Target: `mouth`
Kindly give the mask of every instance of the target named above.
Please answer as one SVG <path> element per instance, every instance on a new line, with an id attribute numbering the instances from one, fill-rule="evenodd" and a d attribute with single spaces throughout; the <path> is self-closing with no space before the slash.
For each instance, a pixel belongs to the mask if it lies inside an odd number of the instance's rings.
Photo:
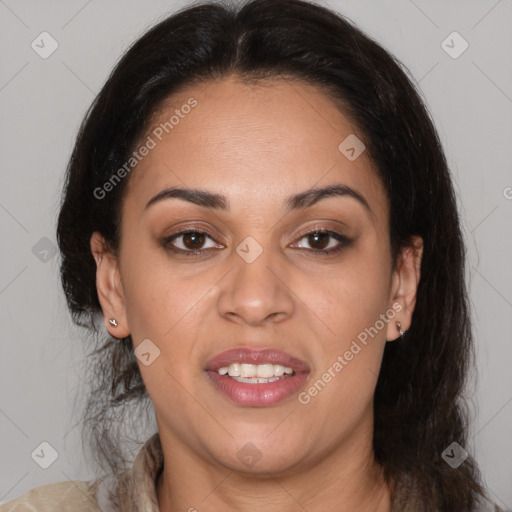
<path id="1" fill-rule="evenodd" d="M 309 365 L 304 361 L 276 349 L 266 349 L 258 350 L 254 349 L 238 348 L 220 354 L 208 362 L 205 367 L 205 371 L 214 387 L 233 402 L 239 405 L 253 407 L 263 407 L 273 405 L 288 398 L 297 392 L 305 384 L 310 372 Z"/>

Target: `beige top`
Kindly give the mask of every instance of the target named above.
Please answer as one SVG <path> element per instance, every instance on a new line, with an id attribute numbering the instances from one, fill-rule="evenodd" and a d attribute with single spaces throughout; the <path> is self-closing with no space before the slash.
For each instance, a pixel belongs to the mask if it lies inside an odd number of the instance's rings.
<path id="1" fill-rule="evenodd" d="M 159 512 L 158 502 L 155 487 L 156 481 L 163 467 L 163 454 L 159 434 L 157 433 L 148 439 L 138 453 L 130 469 L 124 473 L 118 495 L 113 497 L 109 478 L 95 479 L 88 481 L 76 480 L 53 483 L 34 488 L 16 499 L 0 506 L 0 512 Z"/>
<path id="2" fill-rule="evenodd" d="M 84 481 L 77 480 L 53 483 L 34 488 L 16 499 L 0 506 L 0 512 L 159 512 L 155 487 L 156 481 L 163 467 L 163 454 L 159 434 L 157 433 L 147 440 L 137 455 L 130 469 L 124 473 L 118 495 L 114 497 L 111 493 L 108 478 L 98 480 Z M 408 492 L 397 492 L 397 501 L 394 506 L 392 512 L 413 512 L 414 508 L 409 506 Z M 477 512 L 512 512 L 508 510 L 504 510 L 487 500 L 482 500 L 481 508 Z"/>

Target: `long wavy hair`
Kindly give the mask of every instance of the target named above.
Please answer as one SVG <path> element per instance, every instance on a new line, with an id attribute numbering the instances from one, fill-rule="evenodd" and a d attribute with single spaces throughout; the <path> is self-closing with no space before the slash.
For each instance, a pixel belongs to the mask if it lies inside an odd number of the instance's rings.
<path id="1" fill-rule="evenodd" d="M 441 458 L 442 451 L 454 441 L 466 447 L 470 412 L 465 391 L 475 357 L 465 276 L 465 251 L 453 187 L 446 159 L 430 114 L 406 67 L 345 17 L 323 6 L 300 0 L 255 0 L 236 5 L 219 2 L 196 3 L 167 17 L 150 29 L 125 52 L 84 117 L 67 169 L 57 228 L 57 238 L 61 253 L 60 277 L 74 324 L 84 327 L 88 353 L 84 380 L 88 391 L 82 414 L 82 437 L 98 469 L 118 477 L 128 465 L 127 440 L 150 418 L 151 404 L 136 362 L 131 337 L 114 339 L 95 323 L 102 316 L 95 283 L 96 265 L 90 250 L 90 236 L 95 231 L 101 232 L 114 252 L 118 249 L 121 203 L 129 175 L 116 185 L 105 200 L 94 194 L 128 160 L 161 102 L 185 87 L 234 74 L 251 83 L 268 78 L 301 80 L 318 87 L 359 129 L 389 199 L 391 252 L 395 260 L 413 234 L 423 237 L 424 247 L 415 311 L 405 339 L 386 344 L 374 399 L 374 454 L 392 488 L 393 504 L 403 503 L 403 509 L 431 511 L 472 511 L 484 489 L 476 462 L 471 456 L 455 470 Z"/>

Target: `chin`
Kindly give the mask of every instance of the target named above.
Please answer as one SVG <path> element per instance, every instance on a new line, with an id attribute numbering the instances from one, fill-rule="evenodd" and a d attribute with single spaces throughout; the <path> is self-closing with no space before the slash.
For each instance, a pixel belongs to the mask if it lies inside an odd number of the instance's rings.
<path id="1" fill-rule="evenodd" d="M 307 453 L 301 453 L 299 449 L 305 450 L 304 443 L 291 443 L 289 439 L 274 439 L 273 442 L 269 441 L 268 430 L 263 434 L 259 436 L 239 438 L 229 441 L 229 445 L 224 447 L 221 453 L 212 453 L 213 457 L 225 468 L 238 473 L 249 474 L 255 476 L 268 477 L 268 473 L 274 475 L 292 473 L 306 457 Z"/>

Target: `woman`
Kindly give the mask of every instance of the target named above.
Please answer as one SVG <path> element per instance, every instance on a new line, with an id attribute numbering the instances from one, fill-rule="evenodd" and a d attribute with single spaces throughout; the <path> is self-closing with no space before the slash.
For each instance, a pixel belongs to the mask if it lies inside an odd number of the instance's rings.
<path id="1" fill-rule="evenodd" d="M 448 165 L 429 113 L 398 61 L 344 18 L 324 8 L 297 0 L 256 0 L 235 8 L 206 2 L 173 14 L 146 33 L 121 59 L 84 120 L 69 164 L 57 232 L 62 257 L 61 277 L 73 321 L 90 329 L 97 348 L 90 358 L 92 391 L 84 416 L 84 434 L 103 474 L 93 481 L 62 482 L 38 488 L 5 506 L 13 511 L 29 505 L 41 510 L 203 511 L 462 511 L 501 510 L 487 499 L 476 463 L 466 449 L 468 416 L 461 398 L 473 355 L 468 300 L 464 280 L 464 248 Z M 153 407 L 158 432 L 148 439 L 130 467 L 122 428 L 131 420 L 135 430 L 150 415 L 134 415 L 135 405 Z M 101 314 L 109 337 L 105 338 L 94 323 Z"/>

